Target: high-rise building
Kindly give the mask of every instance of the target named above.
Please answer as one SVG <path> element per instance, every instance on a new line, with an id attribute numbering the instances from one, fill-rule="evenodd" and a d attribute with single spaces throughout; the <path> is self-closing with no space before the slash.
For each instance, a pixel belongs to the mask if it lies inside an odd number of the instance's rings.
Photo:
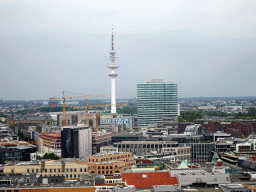
<path id="1" fill-rule="evenodd" d="M 61 157 L 64 158 L 86 158 L 92 154 L 92 132 L 90 128 L 86 127 L 64 127 L 62 131 L 61 132 Z"/>
<path id="2" fill-rule="evenodd" d="M 155 123 L 161 123 L 163 116 L 164 115 L 172 116 L 177 118 L 178 112 L 178 92 L 177 83 L 165 82 L 161 79 L 152 79 L 146 83 L 137 84 L 137 113 L 138 127 L 144 127 L 150 124 Z"/>

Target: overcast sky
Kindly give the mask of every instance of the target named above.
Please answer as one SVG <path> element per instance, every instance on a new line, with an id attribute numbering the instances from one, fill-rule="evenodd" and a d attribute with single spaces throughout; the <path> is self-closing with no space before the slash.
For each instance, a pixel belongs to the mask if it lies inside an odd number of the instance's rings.
<path id="1" fill-rule="evenodd" d="M 106 66 L 110 64 L 109 55 L 111 44 L 111 35 L 112 25 L 114 25 L 114 38 L 116 53 L 116 64 L 120 66 L 115 72 L 119 74 L 116 80 L 116 95 L 117 99 L 136 97 L 136 90 L 137 84 L 146 82 L 152 78 L 161 78 L 168 82 L 178 83 L 179 97 L 214 97 L 237 96 L 256 96 L 256 77 L 255 73 L 256 61 L 256 0 L 196 0 L 124 1 L 46 0 L 0 0 L 0 99 L 6 100 L 13 99 L 46 99 L 57 95 L 64 90 L 75 93 L 88 94 L 106 94 L 110 99 L 111 91 L 111 80 L 107 73 L 111 72 Z"/>

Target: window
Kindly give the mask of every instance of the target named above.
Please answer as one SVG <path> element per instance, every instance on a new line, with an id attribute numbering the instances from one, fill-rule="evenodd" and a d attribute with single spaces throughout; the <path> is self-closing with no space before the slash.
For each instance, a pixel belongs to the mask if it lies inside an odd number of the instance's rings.
<path id="1" fill-rule="evenodd" d="M 45 172 L 47 172 L 47 169 L 45 169 Z"/>
<path id="2" fill-rule="evenodd" d="M 32 173 L 34 173 L 34 169 L 32 169 Z"/>
<path id="3" fill-rule="evenodd" d="M 75 167 L 74 172 L 77 172 L 77 169 Z"/>
<path id="4" fill-rule="evenodd" d="M 27 169 L 27 173 L 29 173 L 29 169 Z"/>
<path id="5" fill-rule="evenodd" d="M 11 172 L 14 173 L 14 169 L 11 169 Z"/>
<path id="6" fill-rule="evenodd" d="M 76 174 L 74 174 L 74 178 L 76 178 Z"/>
<path id="7" fill-rule="evenodd" d="M 100 174 L 100 171 L 98 171 L 98 174 Z"/>
<path id="8" fill-rule="evenodd" d="M 36 169 L 36 173 L 38 173 L 38 171 L 40 170 Z"/>
<path id="9" fill-rule="evenodd" d="M 80 172 L 82 172 L 82 168 L 80 168 Z"/>
<path id="10" fill-rule="evenodd" d="M 84 168 L 84 172 L 86 172 L 86 168 Z"/>
<path id="11" fill-rule="evenodd" d="M 80 178 L 80 174 L 78 174 L 78 178 Z"/>
<path id="12" fill-rule="evenodd" d="M 71 167 L 70 172 L 73 172 L 72 168 Z"/>
<path id="13" fill-rule="evenodd" d="M 52 169 L 50 169 L 50 172 L 52 172 Z"/>
<path id="14" fill-rule="evenodd" d="M 66 175 L 66 178 L 68 178 L 68 175 Z"/>
<path id="15" fill-rule="evenodd" d="M 72 174 L 70 174 L 70 178 L 72 178 Z"/>
<path id="16" fill-rule="evenodd" d="M 66 169 L 66 172 L 68 172 L 68 169 Z"/>
<path id="17" fill-rule="evenodd" d="M 60 172 L 60 169 L 58 169 L 58 172 Z"/>
<path id="18" fill-rule="evenodd" d="M 56 169 L 54 169 L 54 172 L 56 172 Z"/>

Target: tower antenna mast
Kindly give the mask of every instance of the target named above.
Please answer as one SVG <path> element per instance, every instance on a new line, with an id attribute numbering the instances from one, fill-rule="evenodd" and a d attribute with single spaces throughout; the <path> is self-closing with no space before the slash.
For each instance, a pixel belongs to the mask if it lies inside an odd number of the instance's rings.
<path id="1" fill-rule="evenodd" d="M 119 68 L 119 66 L 114 63 L 115 61 L 115 55 L 116 53 L 114 49 L 114 39 L 113 28 L 113 24 L 112 26 L 112 48 L 110 52 L 110 56 L 111 64 L 107 66 L 110 70 L 111 68 L 111 73 L 108 74 L 109 77 L 110 75 L 111 81 L 111 113 L 116 113 L 116 103 L 115 86 L 115 79 L 118 75 L 119 74 L 115 73 L 115 69 Z"/>

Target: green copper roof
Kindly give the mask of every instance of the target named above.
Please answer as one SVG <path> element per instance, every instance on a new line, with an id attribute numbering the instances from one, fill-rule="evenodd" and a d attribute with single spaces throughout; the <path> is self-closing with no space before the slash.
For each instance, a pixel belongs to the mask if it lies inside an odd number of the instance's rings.
<path id="1" fill-rule="evenodd" d="M 188 169 L 188 167 L 184 161 L 182 161 L 180 165 L 179 164 L 178 169 Z"/>

